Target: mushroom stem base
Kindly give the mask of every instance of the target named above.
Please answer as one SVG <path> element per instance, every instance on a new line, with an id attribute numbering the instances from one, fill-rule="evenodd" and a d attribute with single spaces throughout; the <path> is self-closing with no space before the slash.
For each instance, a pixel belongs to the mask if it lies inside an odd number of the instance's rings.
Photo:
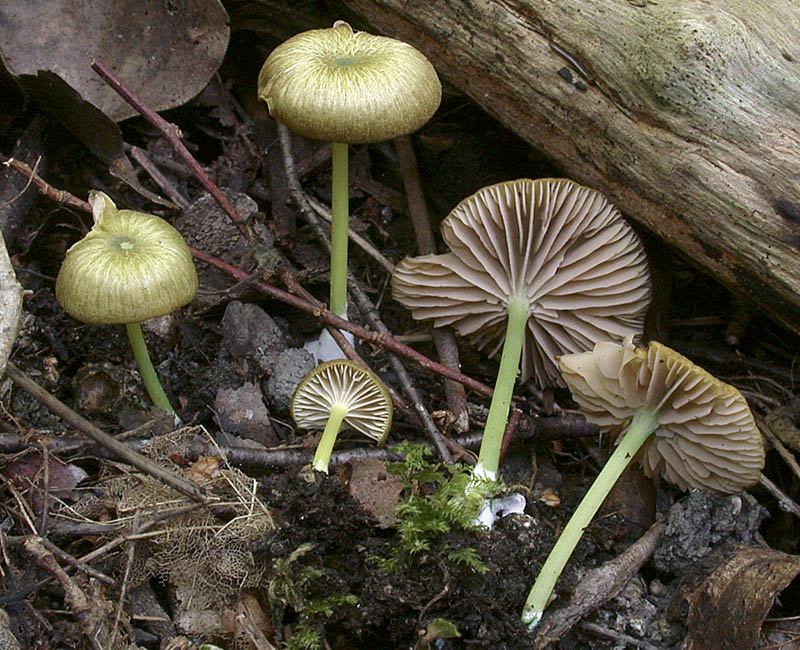
<path id="1" fill-rule="evenodd" d="M 141 328 L 139 323 L 127 323 L 126 327 L 131 348 L 135 357 L 144 386 L 154 405 L 172 415 L 176 414 L 159 380 L 149 355 Z"/>
<path id="2" fill-rule="evenodd" d="M 614 451 L 566 525 L 542 567 L 523 608 L 522 620 L 532 631 L 538 624 L 556 583 L 584 531 L 616 482 L 638 451 L 658 426 L 658 414 L 640 407 L 635 413 L 629 428 L 622 437 Z"/>

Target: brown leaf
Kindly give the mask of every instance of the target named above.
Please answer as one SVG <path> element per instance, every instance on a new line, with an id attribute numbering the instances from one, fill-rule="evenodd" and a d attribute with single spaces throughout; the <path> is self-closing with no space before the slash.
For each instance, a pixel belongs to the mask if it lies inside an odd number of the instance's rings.
<path id="1" fill-rule="evenodd" d="M 137 113 L 90 69 L 91 57 L 101 60 L 132 90 L 158 111 L 182 105 L 202 90 L 221 62 L 226 50 L 229 34 L 228 17 L 219 0 L 198 0 L 186 3 L 153 2 L 144 4 L 138 0 L 99 3 L 91 0 L 32 0 L 28 2 L 0 3 L 0 54 L 9 72 L 14 75 L 35 75 L 41 70 L 57 74 L 83 97 L 116 122 Z"/>
<path id="2" fill-rule="evenodd" d="M 4 475 L 27 497 L 37 514 L 41 513 L 44 502 L 42 489 L 45 476 L 44 460 L 41 453 L 27 455 L 7 465 L 3 470 Z M 48 458 L 47 477 L 48 481 L 47 486 L 51 497 L 61 500 L 74 500 L 78 497 L 73 493 L 73 489 L 81 482 L 88 478 L 88 474 L 78 466 L 64 463 L 50 454 Z"/>
<path id="3" fill-rule="evenodd" d="M 706 571 L 689 577 L 680 588 L 670 606 L 670 612 L 685 622 L 688 631 L 683 650 L 739 650 L 753 647 L 758 638 L 759 632 L 777 594 L 787 586 L 800 571 L 800 556 L 786 554 L 769 548 L 737 545 L 714 556 L 712 564 Z"/>
<path id="4" fill-rule="evenodd" d="M 361 504 L 365 511 L 377 519 L 380 527 L 385 528 L 389 527 L 397 521 L 395 511 L 403 487 L 401 479 L 397 476 L 388 473 L 383 462 L 374 458 L 364 458 L 351 461 L 349 465 L 351 471 L 349 483 L 349 492 L 352 497 Z"/>

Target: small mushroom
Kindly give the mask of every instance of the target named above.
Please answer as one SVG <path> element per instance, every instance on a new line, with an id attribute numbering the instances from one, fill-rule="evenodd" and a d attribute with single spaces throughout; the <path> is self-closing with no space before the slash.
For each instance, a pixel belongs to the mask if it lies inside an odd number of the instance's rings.
<path id="1" fill-rule="evenodd" d="M 175 413 L 160 383 L 150 360 L 139 322 L 169 313 L 191 301 L 196 294 L 198 283 L 195 269 L 189 249 L 179 232 L 165 221 L 153 215 L 129 210 L 118 210 L 112 199 L 102 192 L 92 191 L 89 196 L 94 218 L 94 225 L 87 235 L 68 249 L 56 280 L 56 297 L 67 313 L 77 320 L 88 323 L 125 324 L 145 387 L 155 405 L 170 413 Z"/>
<path id="2" fill-rule="evenodd" d="M 316 450 L 312 464 L 313 470 L 328 473 L 330 458 L 337 435 L 341 429 L 351 428 L 382 444 L 390 429 L 392 418 L 392 403 L 388 392 L 376 375 L 367 369 L 349 360 L 338 359 L 321 364 L 310 371 L 297 387 L 291 401 L 290 411 L 295 423 L 302 429 L 324 429 Z"/>
<path id="3" fill-rule="evenodd" d="M 740 491 L 758 482 L 765 458 L 762 439 L 746 400 L 736 388 L 719 380 L 675 351 L 657 342 L 651 342 L 646 349 L 635 348 L 629 335 L 622 343 L 600 342 L 591 351 L 560 356 L 559 366 L 576 402 L 580 405 L 587 419 L 606 431 L 617 431 L 627 425 L 627 430 L 618 440 L 616 448 L 560 535 L 530 592 L 523 611 L 523 620 L 532 628 L 538 624 L 557 580 L 584 530 L 630 461 L 638 455 L 648 476 L 660 475 L 684 489 L 702 488 L 725 493 Z"/>
<path id="4" fill-rule="evenodd" d="M 601 193 L 566 179 L 523 179 L 487 186 L 457 205 L 442 222 L 442 237 L 452 252 L 404 259 L 397 265 L 392 277 L 393 298 L 410 308 L 415 319 L 433 318 L 436 326 L 451 325 L 459 334 L 473 338 L 480 349 L 487 348 L 491 356 L 503 350 L 476 470 L 494 479 L 498 468 L 500 446 L 521 356 L 521 380 L 534 376 L 539 385 L 563 384 L 554 361 L 559 354 L 589 350 L 595 342 L 641 334 L 644 314 L 650 299 L 650 284 L 645 253 L 637 235 Z"/>
<path id="5" fill-rule="evenodd" d="M 263 65 L 258 78 L 258 96 L 266 102 L 272 115 L 291 130 L 306 137 L 332 142 L 332 220 L 331 231 L 330 310 L 341 317 L 347 318 L 347 255 L 349 214 L 348 195 L 348 143 L 363 143 L 383 141 L 415 131 L 433 115 L 441 100 L 441 86 L 433 66 L 417 49 L 398 40 L 354 31 L 346 22 L 337 21 L 332 28 L 311 30 L 296 35 L 274 49 Z"/>

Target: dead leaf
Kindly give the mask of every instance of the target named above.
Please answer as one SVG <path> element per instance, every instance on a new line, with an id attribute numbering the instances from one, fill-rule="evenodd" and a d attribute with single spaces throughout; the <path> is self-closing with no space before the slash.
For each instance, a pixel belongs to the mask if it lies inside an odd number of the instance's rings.
<path id="1" fill-rule="evenodd" d="M 388 473 L 383 462 L 374 458 L 353 459 L 349 464 L 351 472 L 349 483 L 349 492 L 352 497 L 361 504 L 365 511 L 377 519 L 380 527 L 387 528 L 393 525 L 397 520 L 395 510 L 403 489 L 402 480 L 397 476 Z"/>
<path id="2" fill-rule="evenodd" d="M 92 57 L 101 61 L 141 98 L 159 111 L 183 104 L 200 92 L 220 65 L 226 50 L 229 36 L 228 17 L 219 0 L 195 0 L 191 2 L 142 2 L 135 0 L 112 2 L 96 2 L 92 0 L 31 0 L 24 2 L 0 3 L 0 57 L 11 75 L 35 75 L 40 71 L 48 71 L 58 76 L 111 119 L 118 122 L 137 113 L 90 69 Z"/>
<path id="3" fill-rule="evenodd" d="M 753 647 L 758 638 L 761 627 L 776 597 L 800 572 L 800 556 L 786 554 L 766 547 L 735 545 L 714 556 L 707 570 L 686 579 L 670 605 L 670 613 L 685 623 L 688 631 L 683 650 L 739 650 Z"/>
<path id="4" fill-rule="evenodd" d="M 43 487 L 45 476 L 44 458 L 41 452 L 27 455 L 5 466 L 3 473 L 28 499 L 37 514 L 42 512 L 44 502 Z M 50 454 L 48 458 L 47 475 L 47 486 L 51 497 L 60 500 L 73 501 L 78 498 L 73 491 L 78 484 L 88 478 L 88 474 L 78 466 L 65 463 Z"/>

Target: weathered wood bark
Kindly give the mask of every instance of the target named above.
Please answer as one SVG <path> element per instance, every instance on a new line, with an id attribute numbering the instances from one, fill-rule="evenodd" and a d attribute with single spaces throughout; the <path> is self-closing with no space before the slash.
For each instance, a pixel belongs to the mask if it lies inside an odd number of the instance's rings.
<path id="1" fill-rule="evenodd" d="M 442 76 L 469 95 L 486 110 L 559 163 L 570 177 L 605 192 L 627 215 L 682 251 L 734 291 L 746 297 L 782 324 L 800 333 L 800 4 L 795 0 L 663 0 L 536 0 L 344 0 L 379 31 L 414 44 L 430 58 Z M 572 72 L 573 84 L 556 74 L 565 65 Z"/>

